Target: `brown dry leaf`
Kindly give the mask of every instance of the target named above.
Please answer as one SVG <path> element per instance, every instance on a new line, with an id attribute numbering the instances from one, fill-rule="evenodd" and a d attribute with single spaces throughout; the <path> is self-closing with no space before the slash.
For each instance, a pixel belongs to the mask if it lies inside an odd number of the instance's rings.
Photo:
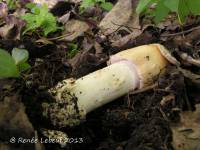
<path id="1" fill-rule="evenodd" d="M 3 18 L 7 16 L 8 14 L 8 8 L 6 4 L 1 2 L 0 3 L 0 18 Z"/>
<path id="2" fill-rule="evenodd" d="M 191 85 L 196 86 L 194 87 L 200 88 L 200 75 L 198 74 L 196 74 L 188 70 L 182 68 L 178 68 L 183 74 L 185 78 L 189 79 Z"/>
<path id="3" fill-rule="evenodd" d="M 175 149 L 176 150 L 200 150 L 200 104 L 196 105 L 196 111 L 192 112 L 182 112 L 181 115 L 181 122 L 172 127 L 173 135 L 173 145 Z"/>
<path id="4" fill-rule="evenodd" d="M 62 23 L 63 24 L 67 23 L 69 21 L 70 17 L 70 13 L 71 12 L 67 13 L 62 16 L 58 18 L 58 22 Z"/>
<path id="5" fill-rule="evenodd" d="M 183 73 L 184 77 L 191 79 L 193 81 L 200 80 L 200 75 L 199 74 L 195 74 L 192 72 L 188 70 L 182 68 L 178 68 L 180 72 L 181 71 Z"/>
<path id="6" fill-rule="evenodd" d="M 192 42 L 198 40 L 200 35 L 200 30 L 197 25 L 197 29 L 193 31 L 187 35 L 186 34 L 185 38 L 187 42 L 192 44 Z M 193 29 L 195 29 L 194 27 Z"/>
<path id="7" fill-rule="evenodd" d="M 54 43 L 46 38 L 42 37 L 40 39 L 35 42 L 37 43 L 41 43 L 45 45 L 51 44 L 55 44 Z"/>
<path id="8" fill-rule="evenodd" d="M 7 36 L 9 32 L 14 26 L 14 24 L 10 24 L 8 25 L 4 25 L 4 26 L 0 28 L 0 36 L 5 39 L 7 39 Z"/>
<path id="9" fill-rule="evenodd" d="M 69 33 L 70 35 L 65 37 L 59 40 L 64 41 L 72 41 L 83 34 L 85 32 L 89 29 L 89 25 L 86 23 L 82 21 L 76 20 L 73 19 L 73 20 L 68 21 L 65 25 L 65 29 L 63 33 L 61 34 L 64 35 L 65 35 Z"/>
<path id="10" fill-rule="evenodd" d="M 76 72 L 76 70 L 80 68 L 87 60 L 87 58 L 88 58 L 90 54 L 90 50 L 92 49 L 93 45 L 94 44 L 89 43 L 87 39 L 85 38 L 83 42 L 83 47 L 84 51 L 81 51 L 77 53 L 74 57 L 68 60 L 68 62 L 71 66 L 72 68 L 72 72 Z"/>
<path id="11" fill-rule="evenodd" d="M 120 48 L 124 46 L 125 44 L 126 46 L 129 41 L 132 41 L 143 32 L 138 30 L 138 32 L 133 32 L 129 34 L 128 35 L 123 37 L 118 40 L 113 40 L 112 42 L 112 46 L 115 47 Z"/>
<path id="12" fill-rule="evenodd" d="M 102 53 L 103 55 L 103 49 L 101 45 L 97 42 L 95 41 L 94 45 L 95 51 L 95 56 L 100 57 L 101 55 Z"/>
<path id="13" fill-rule="evenodd" d="M 140 27 L 139 24 L 139 18 L 137 14 L 135 12 L 136 5 L 137 1 L 128 0 L 124 1 L 125 0 L 119 0 L 113 8 L 103 19 L 100 23 L 99 26 L 101 28 L 105 35 L 111 34 L 112 33 L 116 31 L 119 27 L 124 26 L 130 26 L 130 28 L 136 28 Z"/>
<path id="14" fill-rule="evenodd" d="M 3 141 L 0 145 L 0 149 L 4 148 L 7 149 L 14 149 L 15 144 L 10 144 L 9 140 L 13 137 L 17 139 L 19 137 L 23 138 L 24 139 L 30 139 L 34 137 L 34 129 L 28 118 L 28 117 L 25 112 L 25 107 L 20 100 L 20 96 L 18 95 L 13 95 L 15 96 L 4 97 L 4 100 L 0 102 L 0 111 L 1 109 L 0 118 L 0 129 L 1 141 Z M 20 142 L 16 144 L 18 144 L 18 148 L 21 149 L 34 149 L 35 146 L 34 143 L 25 143 L 27 144 L 21 143 Z"/>
<path id="15" fill-rule="evenodd" d="M 0 36 L 5 39 L 20 39 L 20 36 L 22 28 L 25 26 L 25 21 L 22 20 L 18 18 L 13 15 L 8 15 L 5 20 L 6 24 L 0 28 Z"/>
<path id="16" fill-rule="evenodd" d="M 161 101 L 160 104 L 162 106 L 164 106 L 168 104 L 169 103 L 170 103 L 175 100 L 175 95 L 172 93 L 168 94 L 170 95 L 164 96 L 163 96 Z"/>
<path id="17" fill-rule="evenodd" d="M 200 32 L 200 27 L 198 26 L 196 27 L 194 27 L 190 29 L 177 33 L 171 34 L 167 34 L 163 33 L 161 36 L 171 37 L 174 36 L 174 37 L 173 41 L 175 45 L 181 46 L 182 45 L 193 46 L 195 42 L 197 42 L 199 40 Z M 188 35 L 183 35 L 186 34 Z"/>

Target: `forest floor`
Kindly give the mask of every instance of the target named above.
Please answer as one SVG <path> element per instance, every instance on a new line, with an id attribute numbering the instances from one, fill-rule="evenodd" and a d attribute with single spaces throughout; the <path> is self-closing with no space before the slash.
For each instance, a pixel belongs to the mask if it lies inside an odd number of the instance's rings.
<path id="1" fill-rule="evenodd" d="M 113 0 L 112 3 L 116 4 L 110 12 L 106 12 L 97 6 L 86 9 L 83 13 L 78 13 L 77 8 L 78 3 L 76 1 L 68 2 L 60 2 L 51 8 L 51 12 L 64 24 L 64 30 L 61 32 L 50 33 L 47 37 L 41 36 L 36 32 L 20 35 L 21 29 L 16 24 L 8 28 L 5 23 L 1 24 L 0 31 L 4 30 L 4 33 L 0 32 L 0 48 L 10 52 L 14 47 L 27 49 L 29 53 L 28 63 L 32 66 L 30 69 L 22 73 L 21 78 L 0 79 L 0 150 L 18 149 L 21 150 L 33 149 L 40 150 L 45 149 L 96 150 L 199 150 L 200 148 L 200 81 L 200 17 L 190 17 L 185 24 L 180 24 L 173 15 L 157 25 L 153 24 L 152 19 L 141 17 L 133 13 L 137 4 L 131 0 L 117 2 Z M 58 129 L 42 118 L 39 108 L 43 100 L 48 99 L 46 91 L 64 79 L 72 77 L 76 79 L 101 68 L 105 67 L 109 56 L 123 50 L 137 46 L 152 43 L 159 43 L 165 46 L 180 63 L 182 65 L 178 66 L 169 65 L 165 74 L 159 76 L 156 82 L 152 85 L 144 89 L 131 92 L 108 104 L 88 114 L 86 118 L 86 121 L 75 127 Z M 45 138 L 41 131 L 43 129 L 59 130 L 66 133 L 71 140 L 63 148 L 59 143 L 31 142 L 26 141 L 22 142 L 18 141 L 21 136 L 24 140 Z M 103 32 L 102 27 L 109 27 L 109 30 Z M 11 14 L 16 13 L 16 8 L 8 13 Z M 14 137 L 16 141 L 12 143 L 11 138 Z M 82 141 L 76 142 L 82 138 Z"/>

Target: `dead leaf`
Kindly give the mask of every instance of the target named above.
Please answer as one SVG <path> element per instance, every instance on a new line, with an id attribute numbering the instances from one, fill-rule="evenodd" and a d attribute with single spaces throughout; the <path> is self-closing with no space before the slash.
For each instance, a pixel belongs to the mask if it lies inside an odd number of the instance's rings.
<path id="1" fill-rule="evenodd" d="M 200 104 L 199 104 L 197 105 L 196 106 L 196 111 L 192 112 L 190 111 L 181 113 L 181 119 L 180 123 L 177 124 L 172 126 L 173 136 L 173 145 L 175 149 L 176 150 L 199 150 L 200 148 Z"/>
<path id="2" fill-rule="evenodd" d="M 138 28 L 139 19 L 138 21 L 138 16 L 134 16 L 137 14 L 135 12 L 136 4 L 138 2 L 130 0 L 123 1 L 125 0 L 119 0 L 113 8 L 103 19 L 100 23 L 99 26 L 104 32 L 105 36 L 106 35 L 110 34 L 114 32 L 121 26 L 131 25 L 131 27 L 135 27 L 136 25 Z"/>
<path id="3" fill-rule="evenodd" d="M 5 145 L 0 145 L 0 150 L 3 146 L 3 148 L 7 148 L 12 149 L 17 145 L 13 144 L 9 144 L 11 143 L 9 141 L 11 137 L 17 138 L 16 139 L 20 137 L 25 139 L 30 139 L 34 137 L 34 131 L 33 127 L 28 118 L 25 112 L 25 107 L 20 100 L 20 96 L 18 95 L 13 95 L 15 96 L 10 96 L 4 97 L 4 100 L 0 102 L 0 111 L 1 109 L 0 118 L 0 125 L 1 131 L 0 129 L 1 141 L 4 141 L 0 143 L 5 143 Z M 33 149 L 34 147 L 34 143 L 25 143 L 27 144 L 21 143 L 17 143 L 19 149 Z"/>
<path id="4" fill-rule="evenodd" d="M 6 4 L 2 2 L 0 4 L 0 18 L 3 18 L 7 16 L 8 14 L 8 8 Z"/>
<path id="5" fill-rule="evenodd" d="M 87 39 L 85 38 L 83 42 L 83 47 L 84 51 L 81 51 L 77 53 L 74 57 L 68 60 L 68 62 L 71 66 L 72 68 L 72 72 L 77 72 L 76 70 L 80 68 L 85 62 L 89 56 L 90 54 L 90 50 L 92 49 L 93 45 L 94 44 L 89 43 Z"/>
<path id="6" fill-rule="evenodd" d="M 63 24 L 67 23 L 68 19 L 69 21 L 70 16 L 70 12 L 68 13 L 67 13 L 62 16 L 58 18 L 58 22 L 62 23 Z"/>
<path id="7" fill-rule="evenodd" d="M 101 54 L 103 54 L 103 49 L 99 43 L 97 42 L 94 43 L 95 52 L 95 56 L 100 57 Z"/>
<path id="8" fill-rule="evenodd" d="M 185 77 L 192 80 L 193 81 L 200 80 L 200 75 L 198 74 L 196 74 L 188 70 L 181 68 L 177 68 L 183 73 L 184 77 Z"/>
<path id="9" fill-rule="evenodd" d="M 114 7 L 104 18 L 99 25 L 102 30 L 103 34 L 108 35 L 112 35 L 112 37 L 110 37 L 110 41 L 112 42 L 112 46 L 115 47 L 124 47 L 124 45 L 127 45 L 129 41 L 132 41 L 141 34 L 146 27 L 146 25 L 142 30 L 141 28 L 139 20 L 139 16 L 136 12 L 137 0 L 136 1 L 128 0 L 127 1 L 119 0 L 117 4 Z M 121 33 L 119 32 L 124 31 L 129 34 L 123 35 L 119 34 Z"/>
<path id="10" fill-rule="evenodd" d="M 82 21 L 76 20 L 73 19 L 73 20 L 68 21 L 65 25 L 65 29 L 63 33 L 61 34 L 64 35 L 68 33 L 72 33 L 68 36 L 63 37 L 65 38 L 60 39 L 60 41 L 72 41 L 83 34 L 85 32 L 89 29 L 89 25 L 86 23 Z"/>
<path id="11" fill-rule="evenodd" d="M 41 43 L 45 45 L 51 44 L 55 44 L 54 43 L 46 38 L 42 37 L 35 42 L 37 43 Z"/>
<path id="12" fill-rule="evenodd" d="M 129 41 L 133 41 L 138 35 L 142 33 L 143 32 L 139 33 L 139 32 L 135 34 L 135 32 L 133 32 L 128 35 L 123 37 L 118 40 L 113 40 L 112 42 L 112 46 L 115 47 L 120 48 L 124 46 L 125 44 L 126 46 Z"/>
<path id="13" fill-rule="evenodd" d="M 6 18 L 5 22 L 7 23 L 2 27 L 0 29 L 0 36 L 5 39 L 18 39 L 19 41 L 20 37 L 20 34 L 22 29 L 25 25 L 25 21 L 22 20 L 18 18 L 13 15 L 8 15 Z"/>
<path id="14" fill-rule="evenodd" d="M 164 95 L 160 103 L 161 106 L 164 106 L 170 103 L 175 100 L 175 95 L 171 93 L 169 95 L 165 96 Z"/>

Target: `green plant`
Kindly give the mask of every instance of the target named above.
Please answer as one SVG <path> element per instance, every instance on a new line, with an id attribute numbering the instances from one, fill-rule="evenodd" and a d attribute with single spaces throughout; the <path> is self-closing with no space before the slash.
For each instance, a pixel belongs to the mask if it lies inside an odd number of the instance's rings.
<path id="1" fill-rule="evenodd" d="M 73 43 L 69 43 L 68 46 L 69 53 L 68 51 L 67 56 L 67 58 L 72 58 L 73 57 L 79 52 L 78 45 Z"/>
<path id="2" fill-rule="evenodd" d="M 31 9 L 31 13 L 26 13 L 25 15 L 21 16 L 21 19 L 25 20 L 27 23 L 25 27 L 25 29 L 23 33 L 24 34 L 28 31 L 32 31 L 32 32 L 37 30 L 38 29 L 42 29 L 42 32 L 44 36 L 47 36 L 49 33 L 57 31 L 58 29 L 62 29 L 62 27 L 58 27 L 56 18 L 50 13 L 46 4 L 42 4 L 41 6 L 31 3 L 29 3 L 25 6 L 30 9 Z"/>
<path id="3" fill-rule="evenodd" d="M 6 51 L 2 49 L 0 49 L 0 78 L 16 77 L 20 77 L 20 72 L 22 72 L 30 68 L 30 66 L 27 62 L 29 55 L 28 51 L 24 49 L 14 48 L 11 55 Z"/>
<path id="4" fill-rule="evenodd" d="M 108 2 L 105 1 L 107 0 L 82 0 L 80 8 L 83 10 L 87 8 L 95 5 L 98 4 L 100 5 L 100 7 L 108 11 L 112 9 L 113 5 L 112 3 Z"/>
<path id="5" fill-rule="evenodd" d="M 13 0 L 6 0 L 7 4 L 9 9 L 13 9 L 17 6 L 15 4 L 17 3 Z"/>
<path id="6" fill-rule="evenodd" d="M 183 23 L 188 15 L 200 15 L 200 8 L 199 10 L 200 4 L 200 0 L 140 0 L 138 5 L 136 9 L 136 12 L 139 14 L 145 12 L 143 13 L 147 13 L 147 12 L 154 16 L 154 19 L 155 23 L 159 23 L 161 21 L 171 12 L 176 12 L 180 23 Z M 155 4 L 155 9 L 152 10 L 154 11 L 149 11 L 149 6 L 153 5 L 151 4 Z"/>

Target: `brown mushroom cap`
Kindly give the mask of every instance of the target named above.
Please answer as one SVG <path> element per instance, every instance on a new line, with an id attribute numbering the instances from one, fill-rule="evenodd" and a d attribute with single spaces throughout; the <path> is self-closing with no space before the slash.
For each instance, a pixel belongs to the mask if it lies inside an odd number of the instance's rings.
<path id="1" fill-rule="evenodd" d="M 171 56 L 170 54 L 162 45 L 158 44 L 152 44 L 148 45 L 145 45 L 137 47 L 122 51 L 116 54 L 111 56 L 109 61 L 108 64 L 112 64 L 119 61 L 124 60 L 128 60 L 134 63 L 137 67 L 140 77 L 140 88 L 150 85 L 154 82 L 155 78 L 160 74 L 162 70 L 164 70 L 168 63 L 171 62 L 174 64 L 178 63 L 177 62 L 176 59 Z"/>

